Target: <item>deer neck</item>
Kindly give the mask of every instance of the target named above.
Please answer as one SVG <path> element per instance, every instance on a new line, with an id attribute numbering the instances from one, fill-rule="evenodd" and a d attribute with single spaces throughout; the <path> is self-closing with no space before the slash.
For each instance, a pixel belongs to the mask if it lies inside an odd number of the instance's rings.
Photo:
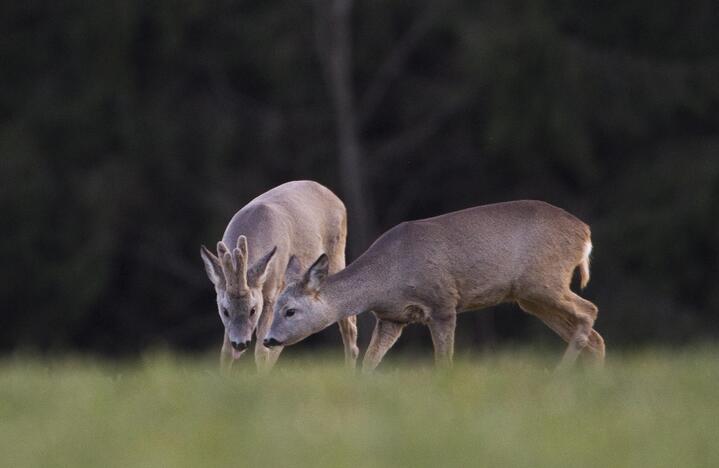
<path id="1" fill-rule="evenodd" d="M 328 277 L 322 288 L 322 294 L 338 320 L 381 307 L 382 300 L 386 295 L 388 287 L 377 279 L 382 276 L 377 274 L 377 265 L 361 257 L 343 270 L 332 276 Z"/>

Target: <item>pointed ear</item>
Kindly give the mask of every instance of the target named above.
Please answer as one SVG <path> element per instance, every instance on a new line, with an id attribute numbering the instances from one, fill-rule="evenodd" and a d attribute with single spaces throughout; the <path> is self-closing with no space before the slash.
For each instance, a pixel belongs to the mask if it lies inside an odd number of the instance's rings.
<path id="1" fill-rule="evenodd" d="M 224 276 L 222 272 L 222 269 L 219 258 L 212 253 L 202 244 L 200 253 L 204 264 L 207 275 L 210 280 L 215 286 L 224 285 Z"/>
<path id="2" fill-rule="evenodd" d="M 328 274 L 329 263 L 328 256 L 323 253 L 307 271 L 303 279 L 306 289 L 313 292 L 318 292 L 321 285 L 324 281 Z"/>
<path id="3" fill-rule="evenodd" d="M 285 273 L 285 284 L 291 284 L 298 281 L 302 278 L 302 268 L 299 260 L 295 255 L 291 255 L 288 262 Z"/>
<path id="4" fill-rule="evenodd" d="M 261 287 L 264 283 L 266 279 L 269 265 L 277 250 L 275 245 L 270 251 L 257 261 L 255 263 L 247 272 L 247 280 L 250 286 L 257 287 Z"/>

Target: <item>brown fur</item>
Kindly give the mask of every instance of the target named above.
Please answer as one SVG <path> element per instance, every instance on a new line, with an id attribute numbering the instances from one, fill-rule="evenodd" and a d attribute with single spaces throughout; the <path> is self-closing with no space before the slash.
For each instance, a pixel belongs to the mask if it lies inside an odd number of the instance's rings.
<path id="1" fill-rule="evenodd" d="M 590 231 L 587 225 L 564 210 L 540 201 L 517 201 L 476 207 L 427 219 L 402 223 L 382 235 L 363 255 L 341 272 L 330 276 L 315 289 L 319 299 L 309 305 L 300 287 L 283 292 L 276 308 L 276 317 L 283 307 L 315 308 L 303 315 L 305 321 L 330 321 L 372 309 L 378 320 L 363 365 L 364 370 L 372 370 L 399 336 L 404 325 L 414 321 L 421 321 L 429 326 L 438 363 L 451 363 L 454 344 L 454 332 L 457 312 L 479 309 L 505 302 L 517 302 L 527 312 L 537 317 L 569 343 L 562 362 L 563 367 L 570 366 L 585 347 L 599 363 L 604 360 L 603 338 L 592 328 L 598 312 L 596 306 L 569 290 L 573 272 L 579 267 L 583 287 L 589 280 L 589 261 Z M 291 325 L 289 321 L 272 328 L 278 339 L 290 343 L 298 339 L 293 330 L 320 330 L 323 323 Z"/>
<path id="2" fill-rule="evenodd" d="M 218 295 L 218 307 L 221 297 L 241 298 L 250 295 L 250 288 L 261 288 L 263 303 L 261 313 L 251 317 L 247 314 L 241 318 L 248 327 L 256 328 L 255 360 L 259 368 L 270 369 L 281 351 L 281 347 L 270 349 L 263 346 L 261 342 L 272 322 L 272 309 L 277 295 L 284 284 L 285 269 L 291 255 L 295 256 L 301 265 L 308 265 L 324 251 L 329 255 L 329 271 L 336 273 L 345 267 L 346 213 L 344 205 L 329 189 L 313 181 L 294 181 L 279 186 L 257 197 L 236 213 L 227 226 L 222 241 L 218 243 L 216 256 L 203 246 L 201 253 L 209 278 L 215 285 Z M 347 364 L 353 367 L 358 353 L 356 344 L 357 334 L 355 317 L 349 317 L 340 323 Z M 220 362 L 231 363 L 232 351 L 226 332 Z M 242 330 L 246 337 L 250 340 L 252 330 Z"/>

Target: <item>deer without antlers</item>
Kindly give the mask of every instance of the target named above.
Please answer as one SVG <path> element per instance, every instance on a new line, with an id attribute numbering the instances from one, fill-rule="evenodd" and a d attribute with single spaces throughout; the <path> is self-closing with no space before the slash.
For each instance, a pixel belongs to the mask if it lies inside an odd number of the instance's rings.
<path id="1" fill-rule="evenodd" d="M 286 271 L 286 287 L 275 303 L 273 324 L 264 342 L 270 344 L 290 345 L 338 320 L 370 310 L 375 313 L 377 321 L 363 364 L 363 370 L 370 371 L 376 367 L 408 323 L 419 322 L 429 326 L 438 363 L 451 364 L 453 354 L 456 314 L 463 311 L 479 309 L 505 302 L 517 302 L 523 310 L 537 317 L 569 343 L 559 367 L 569 367 L 586 348 L 598 363 L 604 362 L 604 340 L 593 328 L 598 307 L 571 291 L 570 285 L 574 270 L 579 267 L 582 287 L 589 281 L 589 256 L 592 248 L 589 226 L 565 211 L 540 201 L 517 201 L 476 207 L 427 219 L 402 223 L 383 234 L 365 253 L 338 274 L 330 273 L 328 256 L 321 255 L 308 270 L 302 272 L 298 260 L 291 258 Z"/>

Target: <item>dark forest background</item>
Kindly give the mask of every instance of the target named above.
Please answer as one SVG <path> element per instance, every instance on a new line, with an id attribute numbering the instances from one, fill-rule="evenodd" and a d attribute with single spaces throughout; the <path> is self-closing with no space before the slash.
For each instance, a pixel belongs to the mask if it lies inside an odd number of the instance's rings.
<path id="1" fill-rule="evenodd" d="M 220 345 L 222 332 L 211 288 L 199 257 L 199 244 L 215 245 L 233 213 L 259 193 L 290 179 L 315 179 L 343 197 L 350 212 L 348 260 L 356 257 L 379 234 L 396 223 L 480 204 L 522 198 L 543 199 L 573 212 L 593 227 L 593 280 L 585 294 L 601 307 L 597 326 L 609 349 L 650 344 L 679 344 L 717 338 L 719 246 L 719 17 L 714 0 L 601 1 L 487 0 L 477 2 L 376 0 L 254 1 L 164 0 L 52 1 L 2 2 L 0 8 L 0 348 L 4 350 L 83 351 L 125 356 L 157 345 L 196 351 Z M 458 352 L 522 343 L 559 342 L 541 323 L 509 305 L 460 318 Z M 426 333 L 418 327 L 400 340 L 400 346 L 432 349 Z M 333 329 L 297 347 L 332 346 L 340 350 L 338 333 Z M 371 333 L 372 317 L 361 321 L 362 341 Z"/>

